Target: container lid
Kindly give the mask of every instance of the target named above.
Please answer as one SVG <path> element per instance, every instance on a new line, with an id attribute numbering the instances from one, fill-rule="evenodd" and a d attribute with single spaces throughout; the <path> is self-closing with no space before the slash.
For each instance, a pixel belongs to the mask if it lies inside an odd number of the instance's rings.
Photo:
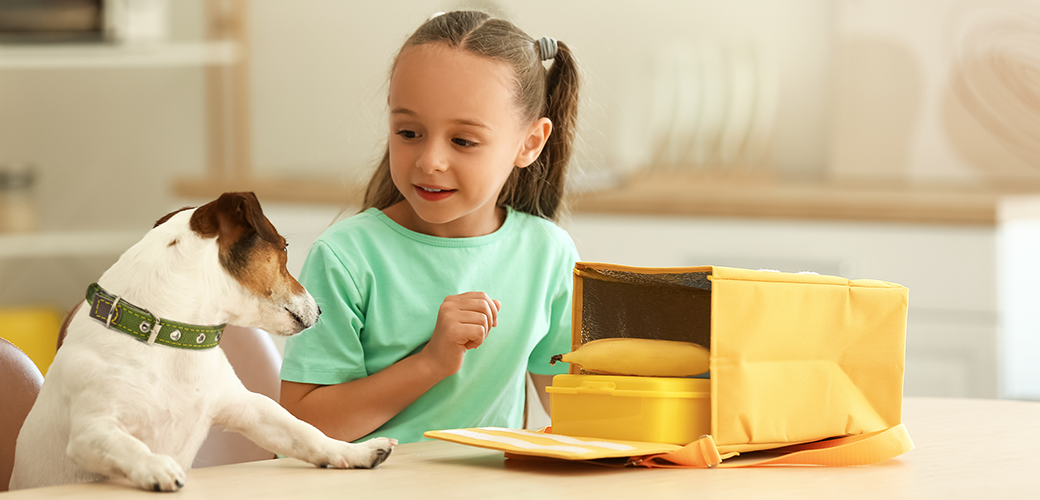
<path id="1" fill-rule="evenodd" d="M 688 398 L 710 398 L 710 379 L 669 377 L 614 376 L 610 375 L 578 375 L 566 374 L 554 376 L 552 386 L 546 387 L 546 391 L 551 394 L 567 394 L 608 395 L 621 397 Z"/>

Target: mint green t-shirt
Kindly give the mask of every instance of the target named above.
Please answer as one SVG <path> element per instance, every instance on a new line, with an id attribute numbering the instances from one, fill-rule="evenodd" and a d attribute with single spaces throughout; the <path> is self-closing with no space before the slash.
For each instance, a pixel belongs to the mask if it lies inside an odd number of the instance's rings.
<path id="1" fill-rule="evenodd" d="M 375 208 L 334 224 L 312 245 L 299 278 L 323 310 L 317 325 L 287 340 L 281 374 L 283 381 L 330 385 L 356 380 L 378 372 L 424 347 L 433 333 L 439 307 L 446 296 L 480 290 L 501 302 L 497 327 L 492 328 L 482 346 L 466 353 L 460 371 L 440 382 L 366 438 L 377 436 L 395 438 L 402 442 L 420 441 L 424 431 L 484 426 L 521 427 L 526 390 L 525 371 L 540 374 L 565 373 L 566 365 L 549 366 L 550 356 L 570 351 L 572 271 L 578 254 L 568 234 L 552 222 L 508 208 L 505 222 L 495 233 L 471 238 L 442 238 L 409 231 Z"/>

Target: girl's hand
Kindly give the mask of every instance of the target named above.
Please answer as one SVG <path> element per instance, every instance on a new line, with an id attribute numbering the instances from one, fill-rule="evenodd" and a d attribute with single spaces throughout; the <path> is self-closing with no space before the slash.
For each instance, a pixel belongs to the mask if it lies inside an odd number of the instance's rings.
<path id="1" fill-rule="evenodd" d="M 468 292 L 446 297 L 439 309 L 437 321 L 431 339 L 420 353 L 428 359 L 436 373 L 444 377 L 454 374 L 461 368 L 464 354 L 467 350 L 479 347 L 487 336 L 491 327 L 497 326 L 497 315 L 501 305 L 498 300 L 493 300 L 485 292 Z"/>

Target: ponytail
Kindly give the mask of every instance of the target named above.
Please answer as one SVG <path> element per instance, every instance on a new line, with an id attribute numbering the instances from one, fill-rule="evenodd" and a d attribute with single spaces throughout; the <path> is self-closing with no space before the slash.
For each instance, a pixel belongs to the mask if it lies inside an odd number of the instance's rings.
<path id="1" fill-rule="evenodd" d="M 552 220 L 557 220 L 565 194 L 567 167 L 571 158 L 576 125 L 579 81 L 577 68 L 569 47 L 561 42 L 557 42 L 557 51 L 545 78 L 545 96 L 541 114 L 552 122 L 552 131 L 539 157 L 528 168 L 515 168 L 499 196 L 499 204 L 512 206 L 516 210 Z"/>

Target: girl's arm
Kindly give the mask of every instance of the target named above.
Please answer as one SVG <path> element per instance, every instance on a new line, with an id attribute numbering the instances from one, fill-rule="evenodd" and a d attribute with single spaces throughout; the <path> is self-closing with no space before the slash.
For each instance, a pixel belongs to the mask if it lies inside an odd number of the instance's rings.
<path id="1" fill-rule="evenodd" d="M 299 419 L 309 422 L 330 437 L 346 441 L 354 441 L 374 431 L 417 399 L 439 381 L 457 372 L 467 350 L 479 347 L 492 327 L 497 325 L 497 314 L 501 304 L 480 291 L 446 297 L 438 312 L 438 317 L 431 339 L 421 351 L 367 377 L 335 385 L 322 385 L 282 381 L 280 403 Z"/>
<path id="2" fill-rule="evenodd" d="M 428 363 L 424 363 L 419 354 L 404 359 L 373 375 L 349 382 L 333 385 L 320 385 L 282 381 L 280 403 L 291 413 L 298 418 L 310 423 L 330 437 L 348 442 L 356 440 L 372 432 L 421 396 L 442 378 L 437 376 Z"/>

